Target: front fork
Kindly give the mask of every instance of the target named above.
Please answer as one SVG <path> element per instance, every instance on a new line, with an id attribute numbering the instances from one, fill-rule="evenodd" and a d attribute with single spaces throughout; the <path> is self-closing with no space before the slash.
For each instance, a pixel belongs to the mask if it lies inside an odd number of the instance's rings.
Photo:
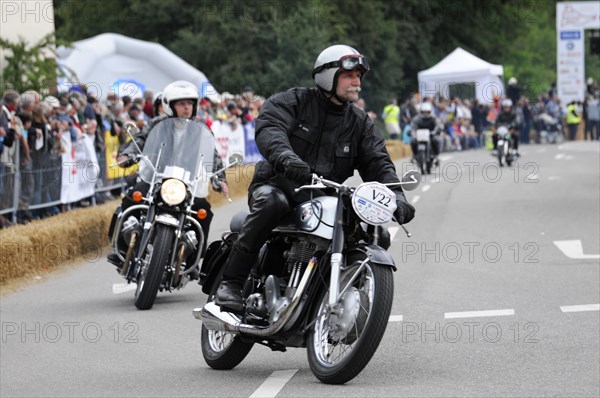
<path id="1" fill-rule="evenodd" d="M 332 253 L 330 263 L 331 267 L 328 304 L 330 308 L 334 308 L 334 307 L 338 301 L 340 277 L 341 271 L 345 264 L 345 260 L 343 255 L 344 243 L 345 240 L 343 228 L 343 214 L 344 206 L 343 199 L 346 192 L 346 188 L 340 188 L 338 195 L 338 200 L 336 210 L 335 222 L 332 239 Z"/>

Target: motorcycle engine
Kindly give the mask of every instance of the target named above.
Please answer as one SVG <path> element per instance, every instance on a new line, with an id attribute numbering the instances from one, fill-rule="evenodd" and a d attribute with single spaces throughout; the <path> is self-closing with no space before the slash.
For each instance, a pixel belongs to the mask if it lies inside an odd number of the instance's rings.
<path id="1" fill-rule="evenodd" d="M 270 275 L 266 278 L 264 288 L 264 296 L 262 292 L 251 294 L 246 301 L 246 307 L 248 315 L 256 317 L 255 319 L 262 319 L 269 318 L 269 323 L 274 323 L 289 304 L 300 282 L 303 273 L 311 258 L 317 250 L 317 244 L 304 240 L 294 240 L 288 250 L 283 251 L 282 257 L 285 261 L 285 271 L 281 277 L 274 275 Z"/>
<path id="2" fill-rule="evenodd" d="M 286 262 L 286 266 L 287 274 L 292 274 L 295 268 L 302 268 L 307 265 L 316 250 L 316 244 L 303 240 L 296 240 L 292 245 L 289 251 L 285 252 L 283 257 L 287 257 Z"/>

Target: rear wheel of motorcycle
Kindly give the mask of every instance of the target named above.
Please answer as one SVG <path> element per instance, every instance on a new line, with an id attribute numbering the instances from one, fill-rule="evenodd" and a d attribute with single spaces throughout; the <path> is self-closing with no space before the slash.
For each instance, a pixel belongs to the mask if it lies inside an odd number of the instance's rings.
<path id="1" fill-rule="evenodd" d="M 374 354 L 386 329 L 393 301 L 393 277 L 391 267 L 377 265 L 367 262 L 359 275 L 346 290 L 341 299 L 343 310 L 339 316 L 327 312 L 328 292 L 321 293 L 316 311 L 313 315 L 317 320 L 308 332 L 307 341 L 307 353 L 309 365 L 314 374 L 320 381 L 330 384 L 342 384 L 352 379 L 362 371 Z M 363 261 L 356 261 L 341 275 L 340 293 L 344 289 Z"/>
<path id="2" fill-rule="evenodd" d="M 141 272 L 137 282 L 137 287 L 135 297 L 135 306 L 141 310 L 146 310 L 152 308 L 169 259 L 170 250 L 173 244 L 174 232 L 172 228 L 159 224 L 156 227 L 152 253 L 149 263 Z"/>
<path id="3" fill-rule="evenodd" d="M 234 334 L 223 331 L 209 330 L 202 324 L 201 341 L 202 354 L 206 362 L 211 368 L 219 370 L 227 370 L 232 369 L 244 360 L 252 348 L 254 344 L 242 341 L 239 335 Z M 214 296 L 220 283 L 221 275 L 218 275 L 211 288 L 208 302 L 214 301 Z"/>

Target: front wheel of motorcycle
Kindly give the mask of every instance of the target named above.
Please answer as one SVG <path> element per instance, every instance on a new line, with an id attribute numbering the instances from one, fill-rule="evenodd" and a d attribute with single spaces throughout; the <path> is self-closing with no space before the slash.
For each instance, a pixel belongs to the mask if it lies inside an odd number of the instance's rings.
<path id="1" fill-rule="evenodd" d="M 155 231 L 155 235 L 152 243 L 153 245 L 152 253 L 149 261 L 144 264 L 138 278 L 135 296 L 135 306 L 141 310 L 146 310 L 152 308 L 169 259 L 170 250 L 173 244 L 174 234 L 174 230 L 164 225 L 158 224 Z"/>
<path id="2" fill-rule="evenodd" d="M 392 269 L 388 266 L 382 266 L 366 262 L 355 279 L 353 277 L 359 269 L 363 259 L 354 262 L 341 275 L 340 292 L 344 292 L 341 296 L 336 308 L 328 309 L 328 291 L 321 293 L 314 316 L 317 320 L 307 335 L 307 354 L 310 367 L 316 377 L 321 381 L 328 384 L 342 384 L 352 379 L 362 371 L 374 354 L 385 332 L 391 310 L 393 298 L 393 280 Z"/>
<path id="3" fill-rule="evenodd" d="M 201 343 L 202 353 L 206 363 L 213 369 L 222 370 L 228 370 L 232 369 L 244 360 L 252 348 L 254 344 L 242 341 L 240 336 L 223 330 L 208 330 L 203 323 L 201 334 Z M 215 279 L 211 288 L 208 302 L 214 301 L 214 296 L 220 283 L 221 274 Z"/>

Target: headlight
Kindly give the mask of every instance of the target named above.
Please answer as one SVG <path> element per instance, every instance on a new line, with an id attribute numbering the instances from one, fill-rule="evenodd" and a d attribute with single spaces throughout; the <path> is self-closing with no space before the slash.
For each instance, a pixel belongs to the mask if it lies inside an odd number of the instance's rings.
<path id="1" fill-rule="evenodd" d="M 168 204 L 172 206 L 177 205 L 184 201 L 187 193 L 185 184 L 181 181 L 177 179 L 166 179 L 162 184 L 160 193 L 163 200 Z"/>

